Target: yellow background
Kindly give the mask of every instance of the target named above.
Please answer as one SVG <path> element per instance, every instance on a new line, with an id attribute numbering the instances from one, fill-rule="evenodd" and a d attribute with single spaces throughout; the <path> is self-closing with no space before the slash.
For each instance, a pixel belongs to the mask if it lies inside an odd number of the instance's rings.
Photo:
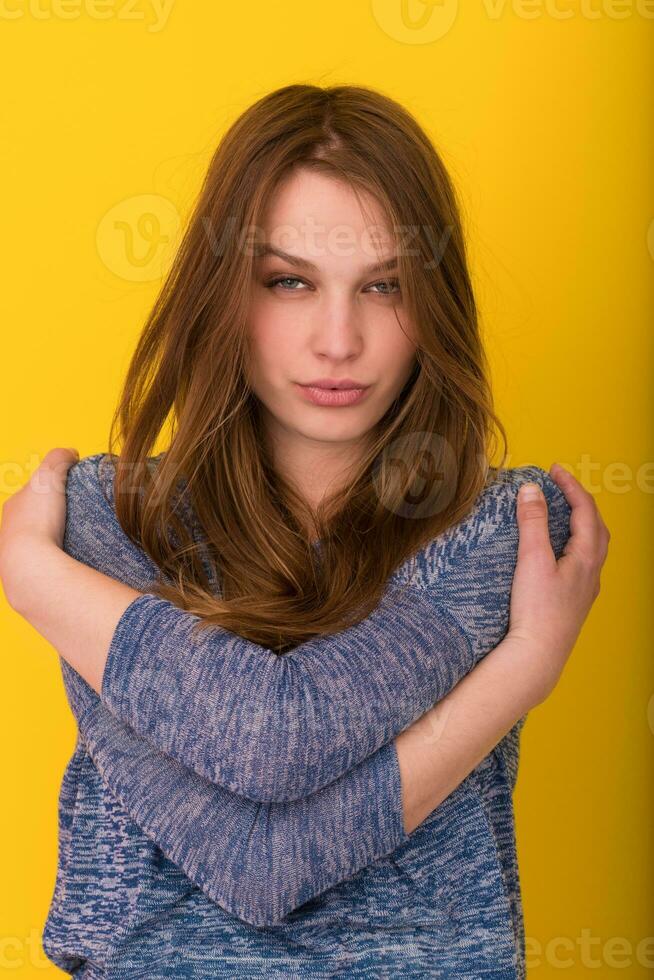
<path id="1" fill-rule="evenodd" d="M 530 977 L 576 976 L 649 976 L 654 962 L 654 887 L 652 843 L 654 714 L 651 641 L 653 455 L 651 325 L 654 246 L 651 119 L 654 4 L 621 0 L 428 3 L 419 0 L 216 3 L 176 0 L 164 10 L 145 1 L 110 0 L 96 9 L 90 0 L 4 0 L 0 3 L 3 238 L 0 500 L 23 483 L 51 447 L 75 445 L 82 456 L 104 450 L 108 425 L 128 359 L 157 290 L 162 266 L 221 132 L 253 100 L 282 84 L 355 82 L 374 86 L 408 106 L 435 141 L 462 195 L 471 262 L 492 364 L 498 407 L 511 439 L 509 465 L 564 463 L 593 491 L 613 537 L 600 593 L 558 688 L 526 723 L 516 805 Z M 63 975 L 44 958 L 39 941 L 56 878 L 58 785 L 75 743 L 56 652 L 2 600 L 3 775 L 0 971 L 26 978 Z"/>

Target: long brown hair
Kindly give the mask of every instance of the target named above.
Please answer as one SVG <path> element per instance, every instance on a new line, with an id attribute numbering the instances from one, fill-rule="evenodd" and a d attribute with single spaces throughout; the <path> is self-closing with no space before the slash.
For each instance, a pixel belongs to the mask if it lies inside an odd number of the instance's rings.
<path id="1" fill-rule="evenodd" d="M 177 251 L 133 355 L 110 430 L 110 448 L 122 443 L 121 455 L 114 454 L 116 512 L 123 530 L 147 553 L 162 573 L 150 591 L 201 617 L 197 626 L 218 625 L 282 654 L 313 636 L 336 632 L 364 619 L 378 605 L 390 574 L 431 539 L 468 514 L 492 473 L 506 462 L 507 436 L 494 411 L 455 191 L 437 151 L 410 112 L 385 95 L 363 86 L 320 87 L 295 83 L 276 90 L 257 101 L 231 125 L 215 151 Z M 258 402 L 247 382 L 248 344 L 246 325 L 253 269 L 251 235 L 278 183 L 296 167 L 315 167 L 378 201 L 398 242 L 398 275 L 404 305 L 418 331 L 415 370 L 401 393 L 370 434 L 369 445 L 344 489 L 323 502 L 315 514 L 276 470 L 263 432 Z M 155 457 L 149 455 L 168 420 L 171 426 L 166 450 Z M 498 467 L 490 467 L 500 432 L 505 447 Z M 311 524 L 318 530 L 319 555 L 304 528 Z M 194 513 L 195 528 L 183 515 Z"/>

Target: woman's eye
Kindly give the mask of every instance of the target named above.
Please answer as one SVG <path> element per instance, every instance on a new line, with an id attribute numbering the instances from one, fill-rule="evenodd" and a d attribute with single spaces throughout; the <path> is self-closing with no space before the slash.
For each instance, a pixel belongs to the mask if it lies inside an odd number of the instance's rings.
<path id="1" fill-rule="evenodd" d="M 295 277 L 282 276 L 284 277 L 278 277 L 266 283 L 267 288 L 272 288 L 283 283 L 302 283 L 302 280 Z M 283 286 L 283 291 L 298 291 L 294 289 L 289 289 Z"/>
<path id="2" fill-rule="evenodd" d="M 392 288 L 383 288 L 379 295 L 391 295 L 400 291 L 400 284 L 398 279 L 386 279 L 373 284 L 372 288 L 377 286 L 388 287 Z"/>

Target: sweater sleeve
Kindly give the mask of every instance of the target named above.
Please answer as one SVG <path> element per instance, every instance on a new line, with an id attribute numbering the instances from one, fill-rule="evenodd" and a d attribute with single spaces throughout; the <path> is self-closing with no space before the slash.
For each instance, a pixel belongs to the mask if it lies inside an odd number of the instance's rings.
<path id="1" fill-rule="evenodd" d="M 133 601 L 121 617 L 112 639 L 102 683 L 101 698 L 112 713 L 161 750 L 212 782 L 256 801 L 286 801 L 302 798 L 326 786 L 377 750 L 446 694 L 471 667 L 469 642 L 456 623 L 418 591 L 391 589 L 367 620 L 340 633 L 304 643 L 282 657 L 219 627 L 195 637 L 191 628 L 198 618 L 147 592 Z"/>
<path id="2" fill-rule="evenodd" d="M 400 771 L 393 741 L 320 791 L 304 799 L 285 803 L 259 803 L 239 796 L 208 781 L 156 749 L 111 714 L 85 680 L 62 659 L 61 666 L 67 695 L 84 744 L 107 789 L 135 823 L 186 876 L 226 911 L 255 926 L 274 926 L 291 912 L 390 853 L 410 839 L 403 826 Z"/>

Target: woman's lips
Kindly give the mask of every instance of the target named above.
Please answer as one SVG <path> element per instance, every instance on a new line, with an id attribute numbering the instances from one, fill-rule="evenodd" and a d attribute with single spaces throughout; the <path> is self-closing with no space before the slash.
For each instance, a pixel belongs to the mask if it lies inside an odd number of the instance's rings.
<path id="1" fill-rule="evenodd" d="M 312 403 L 317 405 L 331 407 L 340 407 L 353 405 L 361 401 L 369 389 L 369 386 L 364 388 L 340 389 L 321 388 L 296 384 L 296 386 L 306 399 Z"/>

